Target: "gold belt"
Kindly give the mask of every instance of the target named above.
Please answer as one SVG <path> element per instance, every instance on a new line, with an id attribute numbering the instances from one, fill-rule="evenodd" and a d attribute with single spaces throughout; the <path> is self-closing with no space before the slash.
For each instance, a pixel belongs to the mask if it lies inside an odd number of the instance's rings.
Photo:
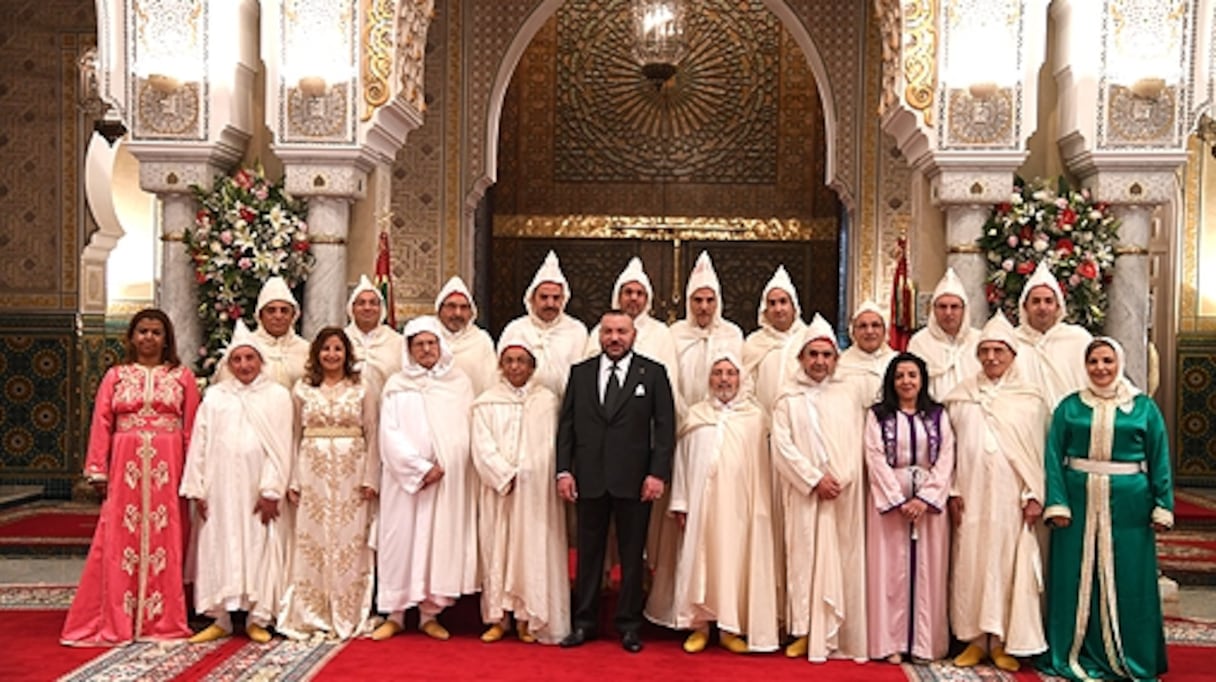
<path id="1" fill-rule="evenodd" d="M 1072 458 L 1067 461 L 1067 466 L 1074 470 L 1086 473 L 1105 475 L 1121 475 L 1138 474 L 1145 471 L 1144 464 L 1137 462 L 1124 462 L 1102 461 Z"/>
<path id="2" fill-rule="evenodd" d="M 309 427 L 304 429 L 302 434 L 304 438 L 356 438 L 363 437 L 363 429 L 359 427 Z"/>

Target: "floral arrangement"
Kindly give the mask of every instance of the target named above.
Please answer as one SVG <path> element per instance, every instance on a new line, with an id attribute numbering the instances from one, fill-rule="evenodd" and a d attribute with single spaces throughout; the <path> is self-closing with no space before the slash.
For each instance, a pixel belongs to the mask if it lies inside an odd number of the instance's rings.
<path id="1" fill-rule="evenodd" d="M 1046 260 L 1064 292 L 1067 308 L 1066 321 L 1100 332 L 1105 319 L 1107 306 L 1106 286 L 1110 283 L 1115 259 L 1114 249 L 1119 222 L 1112 216 L 1108 203 L 1094 202 L 1088 188 L 1073 192 L 1062 177 L 1053 188 L 1048 181 L 1036 180 L 1031 184 L 1017 177 L 1010 201 L 995 205 L 977 242 L 986 255 L 989 272 L 986 282 L 986 297 L 992 311 L 1000 307 L 1013 322 L 1019 317 L 1018 301 L 1023 287 L 1040 262 Z"/>
<path id="2" fill-rule="evenodd" d="M 280 274 L 293 289 L 305 280 L 314 263 L 309 241 L 305 205 L 285 192 L 282 185 L 270 182 L 260 167 L 256 169 L 241 169 L 231 176 L 217 176 L 212 190 L 204 190 L 195 184 L 192 189 L 200 205 L 193 229 L 186 231 L 185 240 L 189 255 L 194 263 L 199 295 L 199 314 L 202 321 L 204 341 L 199 349 L 198 374 L 203 378 L 213 374 L 236 319 L 243 318 L 252 326 L 257 297 L 264 281 Z"/>

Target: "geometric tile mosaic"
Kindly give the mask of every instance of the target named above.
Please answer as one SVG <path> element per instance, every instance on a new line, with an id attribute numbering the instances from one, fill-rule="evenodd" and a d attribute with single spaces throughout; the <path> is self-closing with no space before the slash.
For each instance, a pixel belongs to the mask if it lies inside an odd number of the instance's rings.
<path id="1" fill-rule="evenodd" d="M 1178 388 L 1176 440 L 1178 450 L 1174 474 L 1178 485 L 1216 485 L 1216 337 L 1183 337 L 1178 340 L 1177 384 Z"/>

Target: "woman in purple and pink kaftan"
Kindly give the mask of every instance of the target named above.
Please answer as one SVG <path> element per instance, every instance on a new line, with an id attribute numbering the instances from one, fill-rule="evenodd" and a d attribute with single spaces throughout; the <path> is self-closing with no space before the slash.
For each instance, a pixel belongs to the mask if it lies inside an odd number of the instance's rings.
<path id="1" fill-rule="evenodd" d="M 946 505 L 954 474 L 954 434 L 944 408 L 929 398 L 926 365 L 920 357 L 905 352 L 890 362 L 884 376 L 882 400 L 867 411 L 864 444 L 869 483 L 867 551 L 867 612 L 869 657 L 898 663 L 905 654 L 924 661 L 945 657 L 949 644 L 948 613 L 948 570 L 951 527 Z"/>

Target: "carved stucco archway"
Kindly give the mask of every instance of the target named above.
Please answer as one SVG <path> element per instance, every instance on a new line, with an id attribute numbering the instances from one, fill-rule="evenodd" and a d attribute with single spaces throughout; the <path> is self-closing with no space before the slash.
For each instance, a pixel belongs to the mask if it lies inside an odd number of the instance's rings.
<path id="1" fill-rule="evenodd" d="M 852 0 L 763 0 L 764 6 L 772 12 L 805 55 L 820 94 L 825 128 L 825 184 L 836 192 L 852 221 L 857 209 L 857 164 L 859 87 L 853 81 L 864 38 L 865 7 Z M 467 161 L 462 221 L 461 271 L 472 272 L 473 213 L 489 187 L 497 181 L 497 152 L 500 120 L 505 95 L 521 57 L 541 27 L 554 15 L 564 0 L 495 0 L 493 16 L 470 16 L 471 28 L 464 36 L 477 46 L 466 72 L 471 76 L 465 91 L 469 120 L 466 129 L 470 146 Z M 514 30 L 504 34 L 502 26 L 515 26 Z"/>

